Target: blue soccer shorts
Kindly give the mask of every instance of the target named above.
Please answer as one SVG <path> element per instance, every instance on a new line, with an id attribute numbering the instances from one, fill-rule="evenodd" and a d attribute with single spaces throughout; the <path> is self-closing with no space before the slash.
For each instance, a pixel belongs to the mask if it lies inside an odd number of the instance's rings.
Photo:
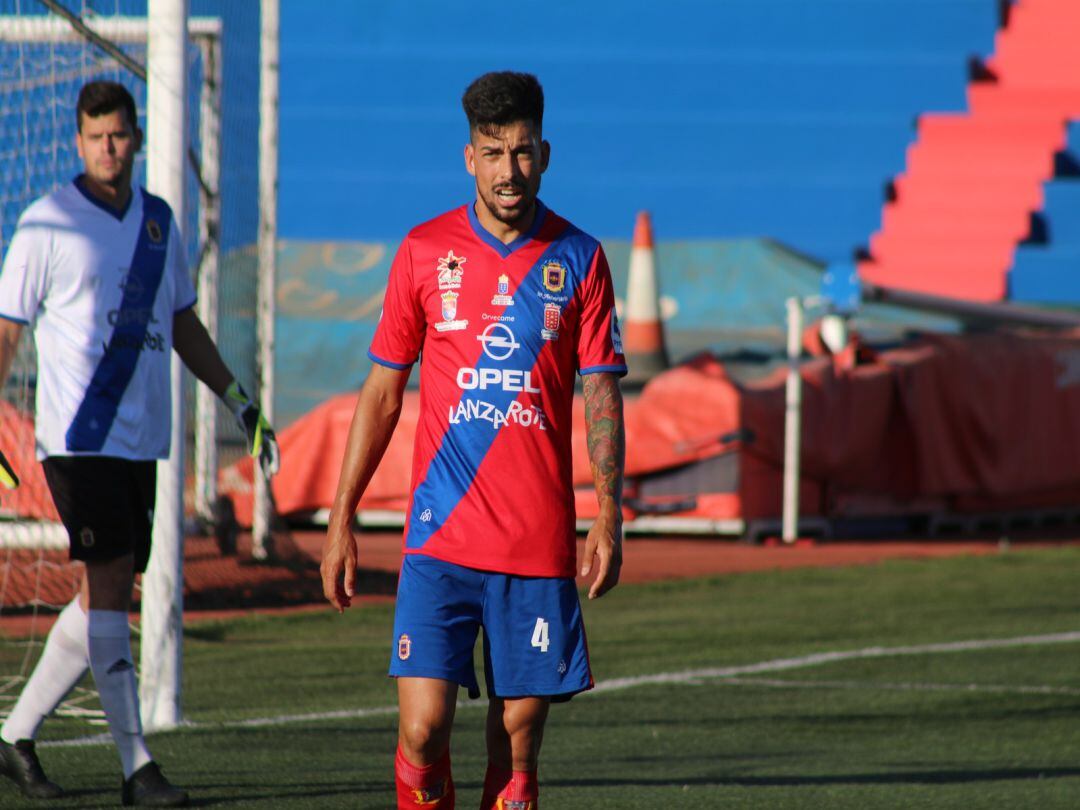
<path id="1" fill-rule="evenodd" d="M 397 596 L 392 654 L 389 674 L 393 677 L 426 677 L 456 682 L 467 689 L 471 698 L 480 696 L 474 665 L 474 649 L 480 628 L 484 628 L 484 667 L 489 698 L 548 697 L 557 702 L 593 686 L 580 603 L 573 578 L 524 577 L 475 570 L 419 554 L 406 554 L 402 565 Z"/>

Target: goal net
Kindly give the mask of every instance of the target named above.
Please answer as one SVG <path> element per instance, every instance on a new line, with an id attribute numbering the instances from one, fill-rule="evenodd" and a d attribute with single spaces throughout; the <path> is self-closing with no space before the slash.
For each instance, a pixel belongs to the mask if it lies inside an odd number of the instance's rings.
<path id="1" fill-rule="evenodd" d="M 254 245 L 257 235 L 258 3 L 222 3 L 223 18 L 192 18 L 189 22 L 189 138 L 191 145 L 186 212 L 177 214 L 186 240 L 189 263 L 198 288 L 200 315 L 218 341 L 226 361 L 241 379 L 254 380 L 256 259 Z M 148 144 L 155 136 L 146 126 L 146 83 L 128 63 L 74 30 L 70 23 L 29 0 L 0 0 L 0 258 L 7 249 L 20 214 L 32 201 L 74 178 L 82 170 L 75 146 L 75 105 L 79 90 L 87 81 L 106 79 L 124 84 L 135 98 Z M 27 328 L 0 398 L 0 447 L 23 480 L 17 491 L 0 490 L 0 617 L 18 616 L 22 625 L 0 668 L 0 715 L 5 714 L 36 658 L 48 625 L 43 616 L 70 602 L 82 578 L 81 566 L 68 560 L 66 534 L 59 523 L 35 453 L 33 411 L 36 379 L 33 341 Z M 190 521 L 212 517 L 219 463 L 231 461 L 242 451 L 243 438 L 213 395 L 188 383 L 186 390 L 187 429 L 185 502 Z M 94 32 L 138 66 L 146 64 L 146 3 L 128 0 L 73 1 L 64 4 Z M 136 160 L 135 183 L 145 184 L 145 148 Z M 9 652 L 14 645 L 21 650 L 14 666 Z M 82 714 L 77 693 L 72 711 Z"/>

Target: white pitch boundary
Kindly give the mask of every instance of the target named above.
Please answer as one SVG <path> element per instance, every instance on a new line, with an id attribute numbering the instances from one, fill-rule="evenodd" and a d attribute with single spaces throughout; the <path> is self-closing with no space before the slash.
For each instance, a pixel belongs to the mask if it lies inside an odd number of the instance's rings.
<path id="1" fill-rule="evenodd" d="M 875 646 L 856 650 L 828 652 L 790 658 L 776 659 L 753 664 L 701 669 L 607 680 L 597 684 L 593 691 L 600 692 L 631 688 L 644 685 L 682 683 L 796 669 L 850 660 L 974 651 L 1025 646 L 1070 643 L 1080 641 L 1080 630 L 1062 633 L 1024 636 L 1006 639 L 971 640 L 923 645 L 892 647 Z"/>
<path id="2" fill-rule="evenodd" d="M 927 655 L 1080 642 L 1080 630 L 1061 633 L 892 647 L 876 646 L 853 650 L 818 653 L 803 656 L 775 659 L 744 665 L 696 669 L 599 681 L 593 689 L 581 696 L 650 685 L 697 684 L 709 680 L 718 680 L 734 685 L 761 686 L 776 688 L 803 688 L 870 689 L 904 691 L 957 691 L 993 693 L 1080 695 L 1080 689 L 1031 685 L 1012 686 L 967 684 L 883 683 L 845 681 L 804 681 L 746 678 L 740 676 L 787 671 L 845 661 L 901 656 Z M 184 722 L 180 728 L 212 730 L 268 727 L 303 722 L 313 722 L 341 719 L 359 719 L 396 715 L 396 705 L 374 708 L 286 715 L 221 722 Z M 78 747 L 111 743 L 110 734 L 97 734 L 73 739 L 42 742 L 39 747 Z M 483 701 L 459 702 L 460 709 L 487 707 Z"/>
<path id="3" fill-rule="evenodd" d="M 819 689 L 916 692 L 946 692 L 951 691 L 971 693 L 1080 696 L 1080 688 L 1047 686 L 1043 685 L 1001 685 L 969 683 L 953 683 L 887 682 L 841 680 L 805 680 L 731 677 L 717 680 L 722 685 L 762 687 L 784 689 Z"/>

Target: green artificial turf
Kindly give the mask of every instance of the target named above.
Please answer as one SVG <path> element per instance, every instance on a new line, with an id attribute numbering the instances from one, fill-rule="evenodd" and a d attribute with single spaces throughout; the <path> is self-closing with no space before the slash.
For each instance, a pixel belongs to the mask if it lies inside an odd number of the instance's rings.
<path id="1" fill-rule="evenodd" d="M 1016 550 L 998 556 L 890 562 L 866 567 L 790 570 L 620 588 L 585 607 L 594 672 L 602 688 L 552 709 L 540 766 L 544 808 L 738 807 L 743 808 L 1074 808 L 1080 806 L 1080 641 L 894 655 L 891 648 L 1080 631 L 1080 548 Z M 396 738 L 393 683 L 384 676 L 391 642 L 391 606 L 350 609 L 343 618 L 330 612 L 191 624 L 185 642 L 184 711 L 190 727 L 150 737 L 150 746 L 170 777 L 191 790 L 196 806 L 393 808 L 392 762 Z M 55 744 L 104 731 L 81 720 L 54 718 L 46 723 L 41 756 L 50 774 L 72 792 L 63 807 L 113 806 L 118 799 L 119 771 L 112 746 Z M 460 808 L 477 807 L 484 768 L 482 701 L 462 704 L 452 747 Z M 858 657 L 723 678 L 705 671 L 824 653 L 858 652 Z M 10 641 L 0 645 L 0 672 L 17 671 L 22 650 Z M 0 784 L 0 807 L 41 806 L 21 801 L 8 784 Z M 640 679 L 620 689 L 604 688 L 617 678 Z M 354 710 L 352 717 L 325 718 L 318 714 Z M 242 725 L 263 718 L 277 718 L 274 724 Z"/>

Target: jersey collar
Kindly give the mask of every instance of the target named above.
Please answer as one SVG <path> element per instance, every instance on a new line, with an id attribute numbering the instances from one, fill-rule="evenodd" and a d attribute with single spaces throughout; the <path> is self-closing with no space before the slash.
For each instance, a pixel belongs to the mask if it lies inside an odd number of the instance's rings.
<path id="1" fill-rule="evenodd" d="M 73 184 L 86 200 L 119 221 L 123 221 L 130 208 L 133 199 L 138 190 L 133 187 L 128 199 L 122 210 L 118 210 L 108 205 L 97 198 L 86 189 L 85 184 L 85 174 L 80 174 L 73 180 Z"/>
<path id="2" fill-rule="evenodd" d="M 495 237 L 482 226 L 475 212 L 475 202 L 468 204 L 466 207 L 470 224 L 478 237 L 495 250 L 503 258 L 507 258 L 518 249 L 533 239 L 543 223 L 547 210 L 543 203 L 537 198 L 534 221 L 528 230 L 509 244 L 505 244 Z"/>

